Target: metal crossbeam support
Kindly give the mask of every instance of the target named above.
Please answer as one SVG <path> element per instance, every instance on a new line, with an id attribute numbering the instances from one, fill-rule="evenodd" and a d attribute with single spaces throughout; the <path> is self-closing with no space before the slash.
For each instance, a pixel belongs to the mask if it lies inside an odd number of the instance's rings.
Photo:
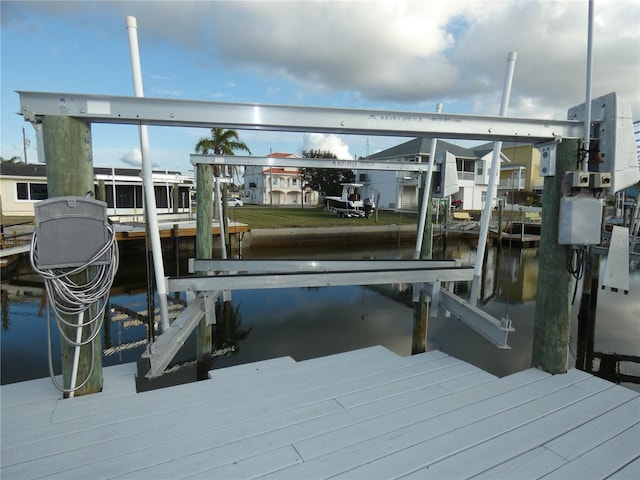
<path id="1" fill-rule="evenodd" d="M 281 260 L 277 259 L 271 260 L 237 260 L 231 259 L 227 260 L 211 259 L 189 259 L 189 272 L 250 272 L 254 273 L 277 272 L 289 273 L 294 272 L 320 272 L 384 270 L 429 269 L 439 269 L 454 268 L 460 266 L 459 261 L 455 260 L 324 260 Z M 386 283 L 394 283 L 393 279 Z"/>
<path id="2" fill-rule="evenodd" d="M 321 158 L 287 158 L 244 156 L 222 156 L 195 154 L 190 154 L 190 162 L 194 165 L 205 163 L 207 164 L 249 166 L 278 167 L 296 167 L 334 169 L 373 170 L 417 172 L 426 172 L 428 168 L 428 163 L 408 162 L 379 162 L 364 160 L 329 159 Z"/>
<path id="3" fill-rule="evenodd" d="M 443 288 L 436 292 L 432 290 L 432 285 L 426 284 L 424 286 L 425 293 L 430 297 L 438 296 L 440 305 L 449 312 L 453 314 L 464 323 L 493 344 L 500 348 L 509 349 L 507 342 L 509 332 L 516 331 L 509 322 L 498 320 L 489 314 L 481 310 L 477 307 L 471 304 L 466 300 Z"/>
<path id="4" fill-rule="evenodd" d="M 166 99 L 70 93 L 50 93 L 26 91 L 19 91 L 20 101 L 20 113 L 28 121 L 38 123 L 43 116 L 72 116 L 98 123 L 201 127 L 218 127 L 238 129 L 394 136 L 407 137 L 420 136 L 455 139 L 522 141 L 537 143 L 564 138 L 582 138 L 584 126 L 582 122 L 563 120 L 533 119 L 521 119 L 472 115 L 377 110 L 213 102 L 173 99 Z"/>
<path id="5" fill-rule="evenodd" d="M 204 294 L 198 295 L 194 300 L 190 301 L 188 305 L 163 333 L 152 343 L 148 345 L 141 357 L 150 359 L 150 370 L 145 376 L 148 378 L 153 378 L 161 375 L 180 349 L 184 344 L 191 333 L 201 320 L 206 314 L 206 308 L 211 308 L 212 302 L 215 302 L 215 293 L 209 296 L 209 300 L 206 299 Z"/>
<path id="6" fill-rule="evenodd" d="M 411 283 L 449 281 L 467 281 L 472 279 L 473 267 L 396 269 L 390 268 L 384 269 L 355 271 L 346 265 L 343 271 L 325 272 L 283 273 L 265 273 L 234 275 L 201 276 L 168 278 L 168 290 L 176 292 L 183 291 L 230 290 L 309 287 L 319 287 L 353 285 L 366 285 L 400 283 Z"/>

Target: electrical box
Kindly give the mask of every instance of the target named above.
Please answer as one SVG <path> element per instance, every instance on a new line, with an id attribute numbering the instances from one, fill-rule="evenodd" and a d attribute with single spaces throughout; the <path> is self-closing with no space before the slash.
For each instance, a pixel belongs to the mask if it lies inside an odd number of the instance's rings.
<path id="1" fill-rule="evenodd" d="M 602 202 L 590 195 L 577 195 L 575 196 L 565 196 L 560 199 L 558 234 L 558 243 L 561 245 L 595 245 L 600 244 L 602 211 Z"/>
<path id="2" fill-rule="evenodd" d="M 542 145 L 538 147 L 541 156 L 540 165 L 540 176 L 554 176 L 556 171 L 556 142 Z"/>
<path id="3" fill-rule="evenodd" d="M 433 190 L 432 196 L 435 198 L 444 198 L 453 194 L 459 191 L 456 161 L 456 159 L 454 155 L 446 151 L 442 151 L 437 153 L 434 160 L 435 166 L 439 167 L 437 171 L 434 171 Z"/>
<path id="4" fill-rule="evenodd" d="M 79 267 L 91 260 L 109 241 L 107 209 L 106 203 L 89 198 L 79 197 L 55 197 L 35 203 L 35 227 L 37 238 L 38 267 L 42 269 Z M 106 253 L 93 264 L 108 264 L 111 260 L 110 254 Z"/>
<path id="5" fill-rule="evenodd" d="M 570 186 L 573 188 L 578 188 L 589 187 L 590 180 L 590 176 L 589 172 L 583 171 L 575 171 L 566 173 L 570 176 Z"/>
<path id="6" fill-rule="evenodd" d="M 590 188 L 611 188 L 611 173 L 607 172 L 595 172 L 590 174 Z"/>
<path id="7" fill-rule="evenodd" d="M 594 136 L 593 140 L 598 142 L 603 163 L 599 165 L 599 172 L 611 172 L 611 192 L 616 192 L 633 185 L 640 180 L 640 168 L 638 164 L 631 109 L 628 104 L 618 99 L 615 93 L 609 94 L 592 100 L 591 121 L 595 126 Z M 568 112 L 568 120 L 585 121 L 585 103 L 571 108 Z"/>

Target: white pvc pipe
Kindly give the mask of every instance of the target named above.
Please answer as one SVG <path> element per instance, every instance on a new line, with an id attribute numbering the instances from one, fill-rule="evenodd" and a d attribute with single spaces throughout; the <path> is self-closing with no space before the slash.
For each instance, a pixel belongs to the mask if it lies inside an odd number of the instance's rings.
<path id="1" fill-rule="evenodd" d="M 587 60 L 586 83 L 585 108 L 584 129 L 584 135 L 583 142 L 587 155 L 584 160 L 582 166 L 582 171 L 588 171 L 588 167 L 590 142 L 591 114 L 592 80 L 592 73 L 593 69 L 592 65 L 593 57 L 592 47 L 593 27 L 593 22 L 594 4 L 593 0 L 589 0 L 588 7 L 588 26 L 587 49 Z"/>
<path id="2" fill-rule="evenodd" d="M 220 186 L 219 181 L 219 177 L 214 177 L 215 187 L 215 192 L 216 206 L 219 213 L 219 217 L 221 245 L 221 259 L 227 259 L 227 255 L 225 234 L 223 217 L 223 212 L 221 194 Z"/>
<path id="3" fill-rule="evenodd" d="M 161 328 L 164 332 L 170 327 L 166 284 L 158 223 L 157 219 L 156 204 L 151 163 L 149 153 L 149 139 L 146 125 L 139 125 L 142 162 L 142 169 L 147 215 L 147 226 L 151 243 L 156 282 L 156 287 L 160 305 Z M 126 24 L 129 36 L 130 52 L 135 97 L 144 97 L 137 34 L 137 22 L 135 17 L 126 16 Z"/>
<path id="4" fill-rule="evenodd" d="M 478 297 L 483 264 L 493 201 L 496 189 L 495 183 L 499 170 L 502 145 L 502 141 L 495 141 L 493 149 L 492 161 L 484 208 L 482 213 L 479 240 L 470 295 L 470 305 L 476 306 Z M 501 103 L 499 117 L 505 117 L 507 113 L 516 59 L 517 55 L 516 52 L 509 52 L 507 60 L 507 70 Z"/>
<path id="5" fill-rule="evenodd" d="M 426 221 L 427 209 L 430 196 L 433 171 L 437 140 L 436 138 L 432 138 L 430 147 L 428 168 L 425 183 L 425 187 L 423 191 L 422 202 L 418 227 L 417 232 L 416 245 L 414 255 L 414 259 L 419 259 L 421 255 L 422 246 Z M 436 109 L 437 114 L 442 112 L 442 104 L 438 102 Z M 445 168 L 444 163 L 442 168 Z"/>
<path id="6" fill-rule="evenodd" d="M 76 329 L 76 344 L 74 349 L 74 353 L 70 383 L 70 387 L 69 398 L 73 398 L 75 393 L 76 387 L 78 370 L 79 368 L 80 344 L 82 340 L 82 328 L 84 313 L 84 311 L 81 311 L 78 316 L 78 325 Z"/>

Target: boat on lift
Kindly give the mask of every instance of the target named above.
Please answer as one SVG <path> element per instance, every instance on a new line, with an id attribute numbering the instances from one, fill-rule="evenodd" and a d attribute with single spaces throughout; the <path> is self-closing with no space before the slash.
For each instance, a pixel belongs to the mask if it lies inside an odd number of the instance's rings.
<path id="1" fill-rule="evenodd" d="M 327 210 L 334 211 L 340 217 L 363 217 L 368 218 L 375 209 L 375 205 L 372 198 L 362 199 L 357 189 L 364 185 L 360 183 L 342 183 L 342 193 L 340 197 L 336 196 L 329 196 L 325 197 L 325 203 Z"/>

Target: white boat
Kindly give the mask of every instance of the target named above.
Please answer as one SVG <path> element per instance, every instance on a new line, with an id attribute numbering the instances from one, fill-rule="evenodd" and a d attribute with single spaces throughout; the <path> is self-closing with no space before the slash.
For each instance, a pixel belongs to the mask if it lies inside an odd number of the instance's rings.
<path id="1" fill-rule="evenodd" d="M 325 204 L 327 209 L 336 212 L 339 217 L 364 217 L 368 218 L 375 209 L 375 205 L 372 199 L 368 198 L 363 200 L 357 190 L 358 188 L 363 186 L 363 184 L 357 183 L 342 183 L 342 193 L 340 197 L 334 196 L 329 196 L 325 197 Z"/>

